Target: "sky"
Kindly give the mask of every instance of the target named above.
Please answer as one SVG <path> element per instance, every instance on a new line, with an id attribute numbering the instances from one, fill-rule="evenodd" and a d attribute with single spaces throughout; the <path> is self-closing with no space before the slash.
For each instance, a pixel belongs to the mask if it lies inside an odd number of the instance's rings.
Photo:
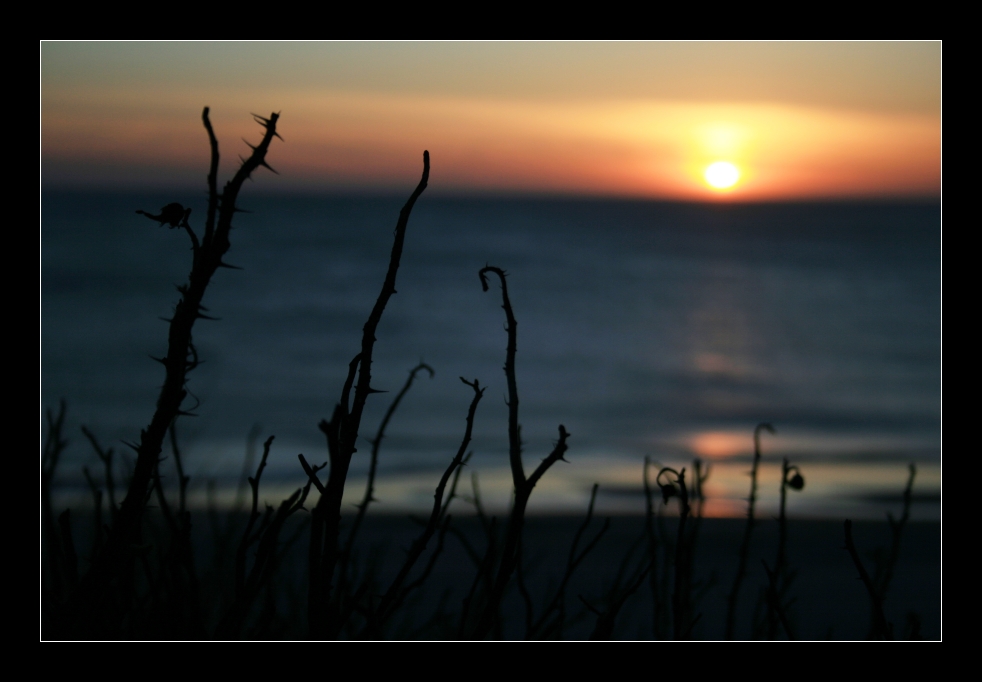
<path id="1" fill-rule="evenodd" d="M 632 197 L 692 201 L 769 201 L 870 198 L 936 198 L 941 192 L 941 42 L 457 42 L 313 43 L 41 42 L 41 188 L 150 188 L 203 186 L 209 153 L 200 113 L 207 104 L 221 145 L 226 175 L 260 132 L 249 113 L 279 112 L 282 137 L 267 158 L 280 175 L 267 174 L 256 186 L 262 191 L 343 192 L 401 192 L 417 182 L 424 148 L 432 154 L 431 191 L 435 194 L 511 194 Z"/>

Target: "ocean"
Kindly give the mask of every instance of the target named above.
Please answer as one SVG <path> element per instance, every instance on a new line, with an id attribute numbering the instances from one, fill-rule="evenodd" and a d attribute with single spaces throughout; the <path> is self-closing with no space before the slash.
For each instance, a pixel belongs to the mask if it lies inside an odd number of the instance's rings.
<path id="1" fill-rule="evenodd" d="M 799 467 L 806 487 L 788 496 L 789 516 L 804 518 L 881 518 L 898 512 L 909 463 L 917 464 L 912 520 L 939 520 L 941 512 L 941 208 L 935 203 L 686 204 L 628 200 L 430 197 L 424 194 L 411 217 L 396 290 L 378 329 L 372 385 L 383 392 L 370 398 L 349 484 L 351 502 L 362 495 L 371 436 L 409 370 L 423 360 L 435 370 L 433 378 L 419 377 L 390 424 L 381 449 L 375 511 L 401 513 L 428 508 L 437 479 L 458 448 L 472 392 L 459 377 L 488 387 L 476 417 L 471 460 L 459 492 L 472 495 L 472 473 L 489 508 L 505 509 L 509 501 L 504 314 L 498 285 L 483 293 L 477 271 L 487 264 L 504 268 L 518 326 L 517 374 L 526 469 L 548 455 L 561 423 L 570 433 L 568 457 L 548 471 L 533 495 L 529 513 L 583 513 L 594 481 L 601 485 L 597 508 L 604 513 L 643 514 L 643 460 L 690 470 L 696 457 L 708 466 L 705 515 L 735 518 L 745 513 L 755 424 L 770 422 L 777 432 L 762 437 L 761 514 L 775 513 L 782 458 Z M 261 195 L 245 190 L 226 261 L 243 269 L 218 271 L 204 302 L 217 321 L 198 321 L 194 338 L 202 363 L 188 379 L 195 416 L 180 419 L 177 427 L 195 504 L 204 504 L 209 480 L 219 504 L 233 500 L 245 463 L 267 435 L 276 435 L 262 489 L 272 503 L 305 481 L 296 454 L 320 463 L 328 458 L 318 422 L 331 414 L 388 264 L 392 234 L 404 197 Z M 164 369 L 150 359 L 166 349 L 167 319 L 190 268 L 189 238 L 134 213 L 177 201 L 192 207 L 191 225 L 202 225 L 206 200 L 202 192 L 77 193 L 44 190 L 41 201 L 41 409 L 66 401 L 69 444 L 55 481 L 66 501 L 85 493 L 82 467 L 97 462 L 78 427 L 85 424 L 107 445 L 123 453 L 152 415 Z"/>

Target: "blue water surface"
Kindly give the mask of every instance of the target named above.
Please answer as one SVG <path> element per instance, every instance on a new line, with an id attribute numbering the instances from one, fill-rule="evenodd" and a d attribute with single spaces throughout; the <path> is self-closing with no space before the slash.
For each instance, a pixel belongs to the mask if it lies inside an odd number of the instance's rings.
<path id="1" fill-rule="evenodd" d="M 534 465 L 550 450 L 561 422 L 570 433 L 570 466 L 639 461 L 646 455 L 668 462 L 702 454 L 700 434 L 746 434 L 747 448 L 715 454 L 737 458 L 749 454 L 753 426 L 761 421 L 773 422 L 798 460 L 849 463 L 896 461 L 939 466 L 941 445 L 941 230 L 938 204 L 842 203 L 763 205 L 705 205 L 585 199 L 431 199 L 423 195 L 410 221 L 396 290 L 378 329 L 372 385 L 394 393 L 421 359 L 437 370 L 434 379 L 421 378 L 394 419 L 386 439 L 385 466 L 389 475 L 440 470 L 459 444 L 471 392 L 457 377 L 476 378 L 488 388 L 475 423 L 473 467 L 502 467 L 507 450 L 504 316 L 497 282 L 484 294 L 477 273 L 486 263 L 504 268 L 518 324 L 518 385 L 527 461 Z M 387 267 L 392 236 L 402 198 L 245 195 L 227 260 L 243 269 L 218 271 L 204 303 L 219 321 L 199 321 L 194 338 L 203 363 L 188 381 L 197 416 L 179 424 L 193 473 L 237 476 L 246 435 L 257 423 L 286 450 L 270 463 L 270 477 L 297 478 L 296 451 L 327 459 L 317 421 L 330 415 Z M 152 414 L 164 369 L 148 358 L 165 354 L 167 318 L 190 268 L 189 238 L 134 213 L 176 200 L 193 207 L 191 224 L 201 227 L 204 195 L 45 192 L 42 197 L 41 258 L 41 407 L 67 400 L 71 425 L 88 424 L 108 443 L 135 441 Z M 381 394 L 370 401 L 362 434 L 371 435 L 391 397 Z M 63 469 L 75 470 L 92 458 L 75 433 Z M 354 463 L 354 475 L 366 468 L 363 456 Z"/>

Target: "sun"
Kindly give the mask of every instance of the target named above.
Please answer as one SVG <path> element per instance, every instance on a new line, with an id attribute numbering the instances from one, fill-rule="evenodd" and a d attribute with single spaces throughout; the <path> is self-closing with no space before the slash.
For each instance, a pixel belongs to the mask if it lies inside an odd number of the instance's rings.
<path id="1" fill-rule="evenodd" d="M 707 166 L 704 172 L 704 177 L 707 183 L 712 187 L 716 189 L 728 189 L 734 186 L 740 178 L 741 172 L 734 164 L 724 161 L 718 161 Z"/>

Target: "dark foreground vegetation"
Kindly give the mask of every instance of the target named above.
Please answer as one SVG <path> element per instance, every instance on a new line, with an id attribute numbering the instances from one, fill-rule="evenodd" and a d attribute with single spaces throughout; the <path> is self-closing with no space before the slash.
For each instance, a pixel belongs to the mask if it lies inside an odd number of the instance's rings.
<path id="1" fill-rule="evenodd" d="M 646 461 L 642 473 L 646 505 L 643 520 L 594 520 L 595 486 L 583 519 L 543 532 L 550 520 L 525 518 L 537 482 L 566 454 L 572 437 L 560 423 L 552 451 L 535 454 L 536 465 L 526 464 L 519 421 L 519 395 L 515 362 L 518 324 L 509 297 L 505 270 L 490 264 L 475 274 L 485 292 L 500 288 L 506 335 L 504 369 L 507 381 L 509 463 L 514 487 L 511 510 L 503 520 L 485 514 L 476 475 L 461 481 L 474 421 L 485 391 L 478 379 L 461 378 L 463 429 L 459 447 L 435 486 L 431 513 L 409 525 L 367 515 L 385 429 L 418 375 L 433 369 L 423 363 L 413 369 L 370 438 L 361 422 L 366 404 L 375 392 L 371 373 L 376 330 L 395 287 L 410 215 L 429 178 L 429 154 L 424 152 L 422 177 L 398 217 L 388 269 L 377 300 L 368 317 L 333 413 L 318 425 L 327 443 L 327 461 L 298 456 L 298 488 L 277 506 L 260 509 L 260 485 L 274 437 L 266 439 L 259 463 L 245 482 L 248 502 L 232 512 L 213 509 L 191 516 L 176 423 L 195 409 L 187 388 L 188 375 L 200 362 L 191 334 L 198 319 L 211 319 L 202 303 L 210 280 L 222 266 L 242 184 L 262 166 L 277 132 L 278 114 L 256 118 L 265 133 L 221 192 L 217 185 L 219 146 L 205 108 L 203 120 L 211 146 L 207 211 L 202 229 L 190 226 L 190 210 L 174 203 L 144 217 L 186 233 L 192 248 L 192 268 L 170 319 L 164 380 L 151 421 L 129 447 L 136 453 L 120 477 L 120 455 L 82 428 L 102 467 L 84 472 L 92 492 L 92 511 L 81 514 L 53 508 L 52 484 L 60 456 L 67 444 L 65 405 L 48 411 L 42 455 L 41 638 L 46 639 L 261 639 L 512 638 L 531 639 L 640 637 L 662 639 L 723 638 L 794 639 L 799 636 L 795 599 L 796 571 L 788 555 L 787 497 L 806 485 L 798 466 L 783 461 L 779 516 L 773 529 L 756 529 L 757 470 L 761 459 L 761 437 L 775 428 L 761 423 L 755 430 L 748 511 L 727 573 L 703 577 L 696 570 L 700 541 L 709 542 L 702 510 L 709 469 L 696 459 L 691 468 L 670 468 Z M 889 620 L 885 606 L 908 521 L 915 470 L 912 464 L 900 519 L 889 518 L 889 546 L 869 561 L 846 520 L 839 551 L 852 560 L 851 580 L 861 579 L 868 604 L 870 639 L 921 638 L 920 618 L 912 612 L 899 624 Z M 342 496 L 359 435 L 371 442 L 368 484 L 355 514 L 342 520 Z M 755 565 L 751 559 L 755 535 L 769 534 L 770 557 Z M 383 533 L 393 533 L 406 551 L 395 561 L 383 553 Z M 726 589 L 724 609 L 704 608 L 704 595 L 713 587 Z M 468 518 L 454 519 L 448 510 L 456 497 L 474 508 Z M 602 547 L 620 533 L 616 554 Z M 722 624 L 718 628 L 703 619 L 709 613 Z"/>

